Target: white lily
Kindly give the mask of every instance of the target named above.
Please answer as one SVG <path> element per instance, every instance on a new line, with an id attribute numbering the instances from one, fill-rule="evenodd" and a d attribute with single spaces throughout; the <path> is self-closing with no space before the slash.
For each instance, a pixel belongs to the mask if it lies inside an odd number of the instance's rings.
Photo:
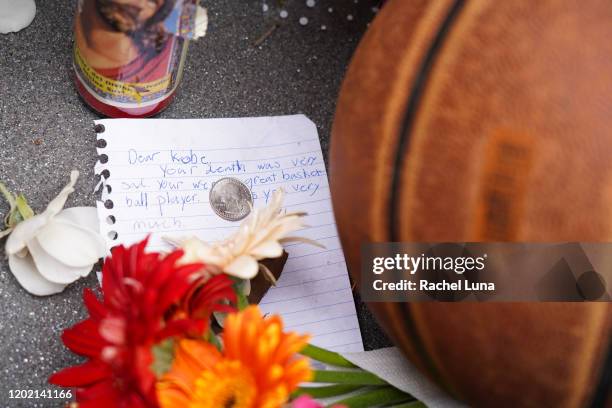
<path id="1" fill-rule="evenodd" d="M 22 287 L 32 294 L 42 296 L 59 293 L 69 284 L 81 277 L 87 276 L 98 259 L 104 256 L 106 251 L 104 240 L 99 234 L 96 207 L 76 207 L 63 209 L 68 196 L 74 191 L 74 186 L 79 175 L 78 171 L 71 171 L 70 181 L 58 195 L 48 205 L 45 211 L 40 214 L 32 216 L 18 223 L 12 230 L 4 247 L 9 259 L 10 270 Z"/>
<path id="2" fill-rule="evenodd" d="M 288 213 L 281 210 L 284 195 L 283 190 L 278 190 L 273 193 L 271 201 L 268 206 L 261 209 L 253 209 L 251 213 L 241 224 L 238 231 L 225 240 L 214 243 L 207 243 L 195 237 L 177 241 L 170 240 L 185 251 L 181 263 L 202 262 L 207 265 L 207 271 L 213 274 L 222 272 L 243 279 L 250 279 L 256 276 L 260 268 L 259 260 L 280 257 L 283 252 L 282 244 L 294 241 L 306 242 L 319 246 L 316 242 L 302 237 L 288 236 L 288 234 L 304 227 L 303 220 L 304 213 L 296 212 Z M 274 279 L 271 273 L 266 273 L 268 278 Z M 265 272 L 269 272 L 265 268 L 261 269 Z"/>

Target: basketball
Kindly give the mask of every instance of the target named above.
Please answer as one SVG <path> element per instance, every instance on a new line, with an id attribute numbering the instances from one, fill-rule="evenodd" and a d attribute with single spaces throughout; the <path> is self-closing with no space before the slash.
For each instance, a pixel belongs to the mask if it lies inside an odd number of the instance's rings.
<path id="1" fill-rule="evenodd" d="M 509 1 L 387 0 L 356 50 L 342 86 L 333 125 L 330 154 L 330 185 L 341 241 L 353 280 L 360 282 L 360 247 L 363 242 L 511 242 L 612 241 L 612 3 L 608 0 Z M 382 327 L 413 364 L 453 397 L 474 406 L 565 407 L 612 406 L 612 304 L 603 302 L 459 303 L 380 303 L 368 304 Z"/>

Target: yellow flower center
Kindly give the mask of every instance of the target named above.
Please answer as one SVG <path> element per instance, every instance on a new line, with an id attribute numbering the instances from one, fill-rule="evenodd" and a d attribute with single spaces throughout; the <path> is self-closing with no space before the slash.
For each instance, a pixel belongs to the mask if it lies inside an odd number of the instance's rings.
<path id="1" fill-rule="evenodd" d="M 195 382 L 195 389 L 191 399 L 190 408 L 250 408 L 254 407 L 257 390 L 255 382 L 251 374 L 239 361 L 231 360 L 232 361 L 224 360 L 218 363 L 210 370 L 204 371 Z"/>

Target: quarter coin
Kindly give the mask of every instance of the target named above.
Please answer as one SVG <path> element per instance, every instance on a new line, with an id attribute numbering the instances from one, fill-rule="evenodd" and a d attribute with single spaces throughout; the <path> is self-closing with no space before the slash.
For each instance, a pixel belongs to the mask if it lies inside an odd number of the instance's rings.
<path id="1" fill-rule="evenodd" d="M 238 221 L 244 219 L 250 212 L 253 205 L 253 200 L 252 195 L 249 189 L 244 183 L 237 179 L 232 177 L 226 177 L 218 180 L 212 185 L 209 196 L 209 201 L 212 208 L 217 215 L 222 218 L 229 221 Z"/>

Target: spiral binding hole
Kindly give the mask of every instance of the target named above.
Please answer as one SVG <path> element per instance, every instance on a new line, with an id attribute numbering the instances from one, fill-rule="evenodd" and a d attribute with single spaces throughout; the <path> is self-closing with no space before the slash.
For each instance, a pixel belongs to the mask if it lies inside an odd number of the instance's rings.
<path id="1" fill-rule="evenodd" d="M 99 178 L 103 178 L 107 181 L 110 177 L 110 172 L 108 169 L 104 169 L 99 173 Z M 96 148 L 107 148 L 107 141 L 104 139 L 98 139 L 96 142 Z M 94 127 L 95 132 L 99 134 L 105 132 L 105 126 L 102 124 L 96 124 Z M 108 238 L 111 240 L 115 240 L 119 237 L 117 231 L 112 230 L 107 233 Z M 105 164 L 110 160 L 107 154 L 101 154 L 98 159 L 100 163 Z M 106 217 L 107 224 L 112 225 L 116 224 L 116 219 L 114 215 L 110 215 Z M 107 199 L 104 203 L 104 207 L 107 209 L 112 209 L 114 206 L 113 200 Z M 111 193 L 112 189 L 110 185 L 105 185 L 107 192 Z M 116 245 L 111 247 L 111 252 L 118 246 Z"/>

